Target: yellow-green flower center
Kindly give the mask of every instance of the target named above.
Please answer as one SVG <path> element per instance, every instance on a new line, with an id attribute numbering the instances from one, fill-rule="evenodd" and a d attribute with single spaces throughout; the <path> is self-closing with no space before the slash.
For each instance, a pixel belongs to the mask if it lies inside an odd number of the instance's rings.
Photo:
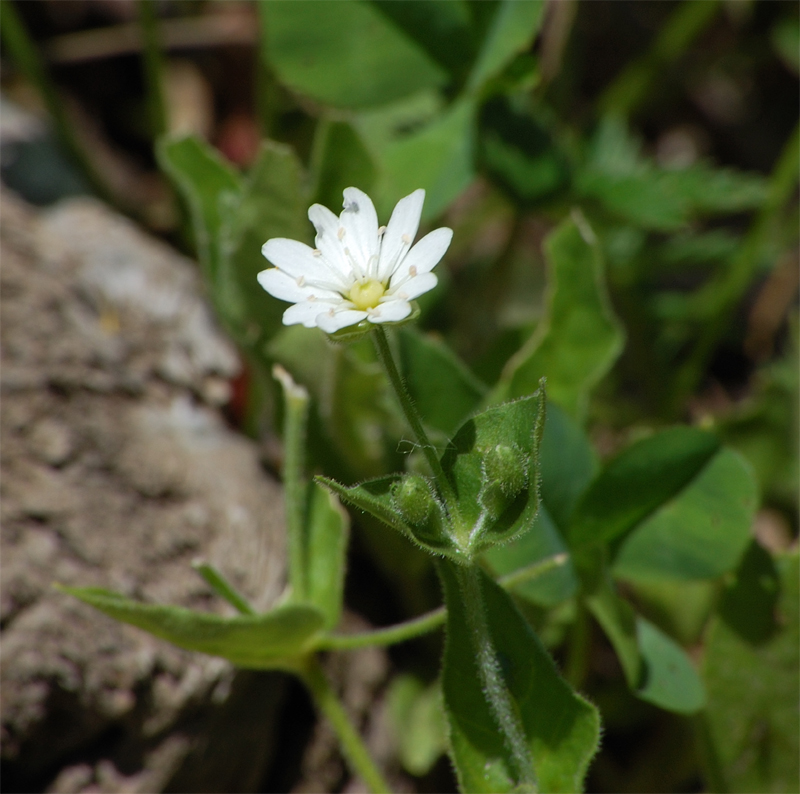
<path id="1" fill-rule="evenodd" d="M 385 293 L 385 286 L 380 282 L 370 278 L 369 280 L 356 282 L 350 290 L 349 295 L 350 300 L 358 310 L 364 311 L 373 308 L 377 306 L 381 298 Z"/>

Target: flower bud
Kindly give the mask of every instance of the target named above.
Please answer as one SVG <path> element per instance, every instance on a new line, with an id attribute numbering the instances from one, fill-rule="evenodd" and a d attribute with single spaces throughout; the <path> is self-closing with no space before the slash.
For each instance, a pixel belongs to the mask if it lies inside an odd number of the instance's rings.
<path id="1" fill-rule="evenodd" d="M 514 447 L 502 444 L 497 444 L 486 451 L 483 464 L 485 486 L 496 486 L 507 498 L 513 498 L 527 486 L 527 462 L 524 456 Z"/>
<path id="2" fill-rule="evenodd" d="M 436 506 L 429 483 L 423 476 L 411 474 L 405 477 L 395 484 L 392 493 L 394 504 L 400 514 L 406 522 L 414 526 L 420 526 L 427 523 Z"/>

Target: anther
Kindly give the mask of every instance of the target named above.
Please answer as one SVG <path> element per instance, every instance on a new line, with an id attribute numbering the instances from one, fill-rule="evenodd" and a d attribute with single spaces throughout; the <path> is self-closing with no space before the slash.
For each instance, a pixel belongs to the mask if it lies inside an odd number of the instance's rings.
<path id="1" fill-rule="evenodd" d="M 378 230 L 378 236 L 381 238 L 386 231 L 387 227 L 385 226 L 380 226 Z"/>
<path id="2" fill-rule="evenodd" d="M 418 272 L 416 266 L 413 265 L 409 267 L 409 272 L 408 270 L 409 277 L 416 277 Z"/>
<path id="3" fill-rule="evenodd" d="M 401 237 L 402 242 L 406 245 L 410 245 L 411 241 L 411 240 L 408 234 L 403 234 Z"/>
<path id="4" fill-rule="evenodd" d="M 296 279 L 297 286 L 299 287 L 303 287 L 305 282 L 305 278 L 303 274 Z"/>
<path id="5" fill-rule="evenodd" d="M 316 249 L 315 247 L 312 252 L 313 256 L 317 257 L 321 256 L 322 253 L 320 249 Z"/>
<path id="6" fill-rule="evenodd" d="M 337 236 L 340 241 L 344 238 L 346 231 L 344 227 L 339 227 L 338 231 L 337 232 Z"/>

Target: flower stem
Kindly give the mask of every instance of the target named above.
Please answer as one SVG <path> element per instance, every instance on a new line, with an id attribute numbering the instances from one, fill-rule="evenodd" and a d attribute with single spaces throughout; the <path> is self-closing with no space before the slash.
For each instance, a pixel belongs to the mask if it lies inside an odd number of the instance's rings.
<path id="1" fill-rule="evenodd" d="M 330 722 L 339 740 L 343 752 L 353 772 L 360 776 L 374 794 L 382 794 L 390 792 L 390 787 L 370 756 L 360 736 L 352 724 L 342 705 L 333 690 L 316 658 L 312 656 L 301 675 L 302 679 L 310 691 L 318 708 Z"/>
<path id="2" fill-rule="evenodd" d="M 316 647 L 320 650 L 349 650 L 372 646 L 386 646 L 410 640 L 439 628 L 446 621 L 446 608 L 443 606 L 415 618 L 387 627 L 371 631 L 348 634 L 331 635 L 322 639 Z M 506 588 L 514 587 L 536 578 L 566 563 L 568 559 L 568 554 L 560 553 L 517 570 L 500 578 L 497 583 Z"/>
<path id="3" fill-rule="evenodd" d="M 451 484 L 445 473 L 423 426 L 422 421 L 393 358 L 386 333 L 382 326 L 376 324 L 373 329 L 373 337 L 378 355 L 400 404 L 404 414 L 416 437 L 428 462 L 437 484 L 439 491 L 445 502 L 452 519 L 457 515 L 457 499 Z"/>
<path id="4" fill-rule="evenodd" d="M 485 608 L 479 567 L 475 564 L 467 566 L 454 566 L 469 626 L 477 664 L 485 695 L 511 756 L 515 774 L 518 778 L 520 791 L 537 792 L 538 788 L 531 752 L 521 723 L 505 681 L 490 631 Z"/>
<path id="5" fill-rule="evenodd" d="M 277 364 L 273 369 L 273 374 L 282 384 L 285 401 L 283 482 L 286 502 L 289 568 L 289 582 L 295 599 L 303 600 L 307 592 L 306 571 L 307 567 L 306 552 L 305 521 L 306 490 L 304 478 L 304 465 L 308 403 L 309 399 L 307 391 L 302 387 L 295 384 L 288 372 Z"/>

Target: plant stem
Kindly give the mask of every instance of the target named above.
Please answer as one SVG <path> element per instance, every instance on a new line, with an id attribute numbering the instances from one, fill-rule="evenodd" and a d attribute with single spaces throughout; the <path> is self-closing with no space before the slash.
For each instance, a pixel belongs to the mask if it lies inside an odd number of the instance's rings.
<path id="1" fill-rule="evenodd" d="M 310 691 L 318 708 L 330 722 L 339 740 L 343 752 L 353 772 L 359 775 L 374 794 L 390 793 L 390 787 L 370 756 L 360 736 L 354 727 L 327 679 L 316 658 L 312 656 L 301 675 L 302 679 Z"/>
<path id="2" fill-rule="evenodd" d="M 492 639 L 486 614 L 481 581 L 481 571 L 477 565 L 464 566 L 454 566 L 464 604 L 464 609 L 472 636 L 472 640 L 484 693 L 506 744 L 511 753 L 515 774 L 520 785 L 520 790 L 536 792 L 538 788 L 532 757 L 518 714 L 507 687 Z"/>
<path id="3" fill-rule="evenodd" d="M 579 599 L 577 603 L 577 614 L 568 638 L 567 657 L 565 673 L 565 678 L 575 689 L 579 690 L 583 688 L 588 673 L 590 640 L 590 622 L 586 605 Z"/>
<path id="4" fill-rule="evenodd" d="M 364 647 L 392 645 L 410 640 L 439 628 L 446 621 L 446 608 L 443 606 L 415 618 L 388 627 L 366 632 L 355 633 L 347 635 L 333 635 L 322 639 L 316 647 L 321 650 L 350 650 Z M 524 567 L 502 577 L 498 581 L 503 587 L 510 588 L 536 578 L 553 569 L 565 564 L 568 559 L 567 553 L 561 553 Z"/>
<path id="5" fill-rule="evenodd" d="M 306 571 L 307 567 L 305 530 L 306 488 L 304 479 L 307 418 L 309 397 L 306 390 L 294 382 L 289 374 L 283 367 L 276 365 L 273 369 L 273 374 L 281 383 L 285 399 L 283 483 L 286 502 L 289 568 L 289 580 L 293 596 L 297 600 L 304 599 L 307 592 Z"/>
<path id="6" fill-rule="evenodd" d="M 456 497 L 451 484 L 445 473 L 423 426 L 422 421 L 393 358 L 386 333 L 381 325 L 377 324 L 373 328 L 373 337 L 378 355 L 400 404 L 404 414 L 416 437 L 428 462 L 437 484 L 439 491 L 445 502 L 451 518 L 455 518 L 458 514 Z"/>
<path id="7" fill-rule="evenodd" d="M 159 30 L 159 22 L 153 0 L 138 0 L 138 15 L 142 33 L 143 45 L 143 56 L 148 109 L 150 118 L 151 132 L 154 141 L 168 131 L 168 121 L 164 93 L 164 69 Z"/>

